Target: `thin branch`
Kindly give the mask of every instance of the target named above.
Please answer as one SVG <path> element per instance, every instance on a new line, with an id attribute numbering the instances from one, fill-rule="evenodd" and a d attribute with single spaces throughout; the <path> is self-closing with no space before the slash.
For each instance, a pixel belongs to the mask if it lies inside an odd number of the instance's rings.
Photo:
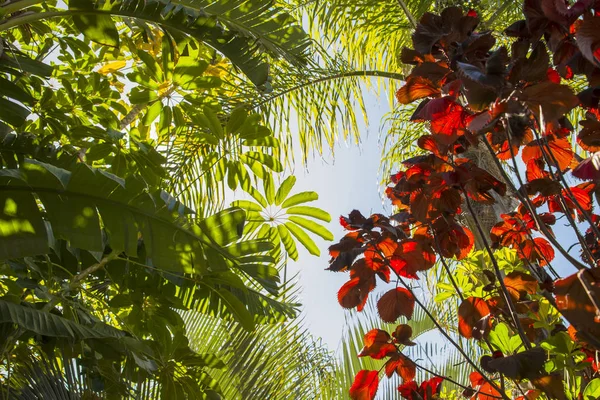
<path id="1" fill-rule="evenodd" d="M 523 205 L 527 207 L 535 222 L 537 227 L 544 235 L 575 268 L 580 269 L 587 269 L 587 267 L 571 256 L 558 242 L 545 223 L 539 218 L 528 197 L 524 196 L 519 192 L 510 179 L 510 178 L 498 160 L 492 147 L 485 137 L 482 140 L 485 145 L 492 156 L 492 158 L 502 174 L 504 180 L 519 199 Z"/>
<path id="2" fill-rule="evenodd" d="M 520 323 L 515 306 L 504 282 L 500 268 L 481 227 L 477 216 L 472 207 L 471 202 L 466 192 L 464 194 L 466 203 L 470 213 L 475 220 L 475 224 L 480 234 L 485 248 L 491 259 L 495 272 L 497 278 L 500 284 L 503 295 L 514 323 L 525 346 L 528 350 L 532 348 L 528 338 L 525 333 Z"/>

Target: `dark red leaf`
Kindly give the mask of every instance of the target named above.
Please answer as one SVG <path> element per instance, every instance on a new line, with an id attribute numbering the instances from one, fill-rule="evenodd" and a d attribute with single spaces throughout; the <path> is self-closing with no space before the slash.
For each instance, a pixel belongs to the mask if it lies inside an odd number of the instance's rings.
<path id="1" fill-rule="evenodd" d="M 577 44 L 583 56 L 597 67 L 600 67 L 600 52 L 598 51 L 600 48 L 600 33 L 598 27 L 600 24 L 600 16 L 592 16 L 589 14 L 585 14 L 583 20 L 583 21 L 579 26 L 576 33 Z"/>
<path id="2" fill-rule="evenodd" d="M 414 310 L 415 300 L 412 294 L 407 290 L 403 288 L 396 288 L 387 292 L 381 297 L 377 303 L 377 308 L 380 316 L 383 321 L 391 323 L 395 322 L 400 316 L 404 316 L 409 319 L 411 318 Z"/>
<path id="3" fill-rule="evenodd" d="M 405 324 L 399 324 L 396 328 L 392 335 L 394 338 L 394 342 L 408 346 L 412 346 L 416 344 L 410 340 L 412 333 L 412 329 L 409 325 Z"/>

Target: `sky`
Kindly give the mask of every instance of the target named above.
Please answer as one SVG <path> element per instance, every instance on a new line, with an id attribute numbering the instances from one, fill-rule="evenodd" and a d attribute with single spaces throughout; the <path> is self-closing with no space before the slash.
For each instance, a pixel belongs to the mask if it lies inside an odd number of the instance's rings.
<path id="1" fill-rule="evenodd" d="M 338 348 L 344 327 L 344 313 L 357 311 L 345 311 L 337 302 L 337 291 L 349 278 L 347 273 L 326 271 L 330 257 L 327 251 L 328 246 L 340 240 L 346 233 L 339 224 L 339 216 L 349 214 L 353 209 L 357 209 L 367 216 L 372 213 L 381 212 L 385 213 L 384 206 L 390 211 L 389 203 L 382 204 L 379 168 L 381 156 L 381 149 L 379 145 L 379 132 L 380 122 L 385 113 L 389 111 L 389 104 L 384 92 L 380 98 L 369 92 L 365 98 L 370 123 L 369 127 L 362 125 L 360 129 L 361 142 L 359 145 L 340 142 L 336 144 L 335 158 L 329 153 L 320 158 L 316 157 L 310 158 L 306 168 L 297 165 L 295 172 L 297 182 L 294 191 L 315 190 L 319 195 L 319 200 L 310 204 L 321 208 L 330 213 L 332 217 L 331 223 L 325 226 L 334 234 L 334 242 L 326 242 L 318 237 L 312 236 L 321 250 L 321 257 L 310 256 L 305 250 L 301 250 L 299 260 L 289 266 L 288 274 L 298 272 L 301 289 L 300 300 L 303 305 L 304 324 L 316 338 L 321 338 L 331 351 Z"/>

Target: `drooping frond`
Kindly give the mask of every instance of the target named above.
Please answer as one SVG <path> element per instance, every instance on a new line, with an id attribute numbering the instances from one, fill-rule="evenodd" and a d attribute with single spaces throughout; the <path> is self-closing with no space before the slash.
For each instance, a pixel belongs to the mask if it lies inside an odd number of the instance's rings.
<path id="1" fill-rule="evenodd" d="M 192 346 L 198 352 L 217 350 L 217 354 L 224 360 L 228 368 L 213 375 L 223 391 L 224 398 L 233 400 L 270 399 L 313 399 L 322 398 L 323 385 L 333 380 L 334 362 L 332 356 L 320 342 L 314 340 L 308 332 L 301 327 L 301 319 L 288 323 L 261 326 L 253 332 L 245 332 L 239 325 L 218 320 L 202 314 L 188 312 L 183 314 L 188 330 Z"/>

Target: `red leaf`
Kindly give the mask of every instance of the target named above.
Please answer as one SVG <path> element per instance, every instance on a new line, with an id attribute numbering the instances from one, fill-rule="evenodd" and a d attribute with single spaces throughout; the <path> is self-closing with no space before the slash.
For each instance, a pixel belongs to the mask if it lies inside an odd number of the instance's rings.
<path id="1" fill-rule="evenodd" d="M 550 81 L 557 84 L 560 84 L 561 80 L 561 78 L 557 71 L 551 68 L 548 68 L 547 72 L 547 76 Z"/>
<path id="2" fill-rule="evenodd" d="M 383 321 L 393 323 L 401 316 L 405 316 L 409 319 L 411 318 L 414 310 L 415 300 L 412 294 L 407 290 L 403 288 L 396 288 L 387 292 L 381 297 L 377 303 L 377 308 L 380 316 Z"/>
<path id="3" fill-rule="evenodd" d="M 537 263 L 541 266 L 545 266 L 554 259 L 555 253 L 553 248 L 545 238 L 538 237 L 531 240 L 528 239 L 521 243 L 519 249 L 519 255 L 521 258 L 526 259 L 533 263 Z"/>
<path id="4" fill-rule="evenodd" d="M 407 239 L 401 242 L 400 246 L 399 246 L 391 259 L 390 266 L 398 275 L 413 279 L 418 279 L 417 271 L 424 271 L 430 269 L 435 263 L 436 257 L 432 249 L 422 245 L 419 241 Z"/>
<path id="5" fill-rule="evenodd" d="M 464 130 L 466 126 L 466 122 L 468 115 L 460 104 L 456 103 L 452 98 L 447 96 L 442 98 L 434 99 L 430 101 L 423 107 L 415 113 L 411 119 L 414 121 L 430 121 L 432 132 L 436 134 L 449 135 L 458 134 L 458 130 Z"/>
<path id="6" fill-rule="evenodd" d="M 417 399 L 421 400 L 421 397 L 418 392 L 419 388 L 416 382 L 412 381 L 411 381 L 401 384 L 398 388 L 398 390 L 401 396 L 409 400 L 417 400 Z"/>
<path id="7" fill-rule="evenodd" d="M 511 295 L 515 300 L 519 300 L 523 295 L 528 294 L 536 294 L 538 287 L 538 283 L 536 279 L 532 276 L 523 272 L 513 271 L 506 276 L 503 281 L 508 290 Z"/>
<path id="8" fill-rule="evenodd" d="M 595 268 L 584 270 L 554 282 L 554 292 L 556 299 L 557 308 L 570 323 L 576 327 L 579 337 L 591 344 L 597 343 L 600 336 L 600 321 L 597 317 L 597 311 L 589 296 L 592 296 L 596 304 L 600 304 L 600 269 Z M 585 287 L 582 283 L 581 280 L 585 281 Z"/>
<path id="9" fill-rule="evenodd" d="M 350 398 L 353 400 L 373 400 L 377 391 L 378 387 L 379 380 L 378 375 L 378 371 L 361 370 L 355 377 L 354 381 L 349 391 Z"/>
<path id="10" fill-rule="evenodd" d="M 476 394 L 470 399 L 474 400 L 496 400 L 501 397 L 500 393 L 489 383 L 488 383 L 480 373 L 474 370 L 469 376 L 471 383 L 472 387 L 477 390 Z"/>
<path id="11" fill-rule="evenodd" d="M 600 67 L 600 56 L 599 52 L 600 46 L 600 33 L 598 29 L 600 25 L 600 16 L 592 16 L 589 14 L 585 14 L 583 20 L 583 21 L 579 26 L 576 33 L 577 44 L 583 56 L 597 67 Z"/>
<path id="12" fill-rule="evenodd" d="M 600 179 L 600 152 L 596 152 L 590 157 L 582 161 L 573 169 L 572 174 L 576 177 L 580 179 L 591 180 L 596 180 Z"/>
<path id="13" fill-rule="evenodd" d="M 472 338 L 474 328 L 481 328 L 477 325 L 492 312 L 491 311 L 486 301 L 483 298 L 469 297 L 462 302 L 458 310 L 459 320 L 459 324 L 458 328 L 461 335 L 466 338 Z M 491 326 L 491 321 L 484 321 L 483 328 L 484 332 L 487 332 Z"/>
<path id="14" fill-rule="evenodd" d="M 539 114 L 540 108 L 542 109 L 544 120 L 548 121 L 559 118 L 578 105 L 579 101 L 569 86 L 557 84 L 550 81 L 545 81 L 526 87 L 523 91 L 520 100 L 524 101 L 530 110 L 535 114 Z"/>
<path id="15" fill-rule="evenodd" d="M 394 338 L 394 342 L 408 346 L 412 346 L 416 344 L 410 340 L 412 333 L 412 329 L 409 325 L 405 324 L 399 324 L 396 328 L 392 335 Z"/>
<path id="16" fill-rule="evenodd" d="M 439 377 L 434 377 L 430 379 L 421 383 L 420 388 L 421 395 L 424 400 L 431 400 L 438 397 L 435 395 L 439 394 L 440 388 L 441 383 L 443 382 L 443 378 Z"/>
<path id="17" fill-rule="evenodd" d="M 409 400 L 432 400 L 436 398 L 439 393 L 441 384 L 444 378 L 437 377 L 433 377 L 427 381 L 423 381 L 418 388 L 416 382 L 412 381 L 403 384 L 398 387 L 398 390 L 403 397 Z"/>
<path id="18" fill-rule="evenodd" d="M 548 140 L 548 144 L 552 157 L 551 156 L 552 163 L 557 162 L 560 169 L 564 170 L 570 167 L 574 157 L 570 142 L 565 138 L 561 138 L 548 137 L 540 140 Z M 544 144 L 539 140 L 533 140 L 524 147 L 522 151 L 522 158 L 525 163 L 527 163 L 532 159 L 543 159 L 543 155 L 541 147 Z M 544 151 L 548 151 L 547 147 Z"/>
<path id="19" fill-rule="evenodd" d="M 360 284 L 360 278 L 354 278 L 349 281 L 342 286 L 338 292 L 338 302 L 342 307 L 350 309 L 358 306 L 364 301 L 365 303 L 367 297 L 362 295 L 359 284 Z"/>
<path id="20" fill-rule="evenodd" d="M 581 129 L 577 136 L 577 143 L 585 150 L 591 152 L 596 152 L 600 150 L 600 122 L 596 119 L 589 117 L 587 120 L 580 121 Z"/>
<path id="21" fill-rule="evenodd" d="M 388 377 L 392 376 L 395 371 L 403 380 L 403 382 L 411 381 L 415 378 L 416 372 L 416 366 L 414 362 L 402 354 L 398 353 L 393 355 L 392 355 L 385 365 L 385 372 Z"/>
<path id="22" fill-rule="evenodd" d="M 565 394 L 565 389 L 562 374 L 554 374 L 550 375 L 547 375 L 536 379 L 532 379 L 531 382 L 536 388 L 542 390 L 549 398 L 559 400 L 567 400 L 567 396 Z"/>
<path id="23" fill-rule="evenodd" d="M 405 85 L 396 92 L 396 99 L 402 104 L 409 104 L 416 100 L 428 97 L 438 97 L 440 94 L 440 89 L 433 84 L 430 80 L 420 76 L 412 76 L 412 75 L 407 78 Z"/>
<path id="24" fill-rule="evenodd" d="M 364 347 L 358 355 L 358 357 L 369 356 L 374 359 L 381 359 L 397 351 L 395 345 L 391 343 L 391 336 L 385 331 L 378 329 L 373 329 L 364 336 Z"/>

